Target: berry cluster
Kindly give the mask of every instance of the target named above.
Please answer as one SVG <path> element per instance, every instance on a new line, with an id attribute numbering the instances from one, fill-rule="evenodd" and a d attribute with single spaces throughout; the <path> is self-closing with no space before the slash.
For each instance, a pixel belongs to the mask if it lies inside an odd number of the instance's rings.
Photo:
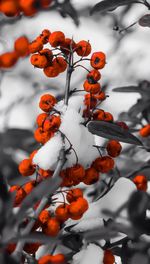
<path id="1" fill-rule="evenodd" d="M 40 9 L 44 9 L 49 8 L 52 2 L 52 0 L 1 0 L 0 3 L 0 12 L 4 13 L 6 16 L 10 17 L 14 17 L 18 16 L 22 14 L 26 16 L 32 16 L 36 14 Z"/>
<path id="2" fill-rule="evenodd" d="M 57 31 L 51 33 L 48 29 L 44 29 L 40 35 L 32 42 L 28 43 L 26 52 L 20 49 L 19 45 L 15 42 L 15 52 L 20 52 L 20 56 L 25 56 L 32 53 L 30 60 L 32 65 L 43 70 L 44 74 L 48 77 L 56 77 L 61 73 L 66 71 L 67 78 L 70 80 L 71 75 L 76 68 L 81 66 L 87 71 L 86 78 L 83 84 L 83 90 L 70 89 L 70 83 L 68 87 L 61 105 L 54 96 L 48 93 L 41 96 L 39 106 L 42 111 L 37 117 L 36 121 L 37 127 L 34 133 L 35 140 L 39 143 L 42 149 L 50 142 L 59 135 L 63 138 L 65 154 L 69 160 L 70 151 L 73 150 L 77 161 L 70 165 L 66 165 L 60 169 L 58 177 L 61 178 L 60 188 L 51 196 L 44 208 L 39 215 L 35 222 L 32 232 L 38 230 L 48 236 L 54 237 L 58 235 L 60 231 L 64 226 L 65 222 L 69 219 L 76 220 L 80 219 L 88 209 L 88 203 L 83 194 L 82 189 L 77 186 L 81 183 L 91 185 L 99 181 L 101 173 L 108 173 L 114 168 L 115 164 L 114 159 L 120 155 L 122 148 L 121 144 L 116 140 L 109 140 L 104 147 L 92 145 L 92 148 L 96 148 L 95 156 L 91 156 L 91 161 L 85 166 L 79 158 L 74 147 L 66 135 L 62 131 L 62 127 L 64 123 L 64 116 L 68 108 L 68 102 L 73 93 L 81 93 L 82 99 L 82 111 L 77 112 L 83 122 L 80 126 L 88 131 L 87 125 L 89 121 L 94 120 L 113 122 L 113 118 L 112 114 L 99 108 L 100 103 L 107 98 L 100 85 L 101 74 L 100 70 L 103 69 L 106 63 L 106 55 L 101 51 L 92 53 L 91 58 L 85 58 L 91 54 L 92 47 L 88 41 L 82 40 L 77 43 L 72 39 L 66 38 L 63 32 Z M 36 149 L 30 154 L 29 158 L 22 160 L 19 165 L 19 171 L 22 176 L 27 177 L 32 176 L 31 180 L 21 186 L 17 185 L 10 187 L 10 192 L 15 193 L 14 207 L 20 207 L 22 202 L 27 195 L 31 193 L 34 188 L 47 178 L 53 177 L 56 166 L 46 169 L 35 162 L 40 149 Z M 63 254 L 51 255 L 42 256 L 38 261 L 39 264 L 49 263 L 54 264 L 56 263 L 63 264 L 67 263 Z M 41 244 L 37 243 L 29 243 L 24 245 L 24 251 L 30 254 L 34 254 L 38 249 Z M 114 257 L 110 251 L 106 249 L 103 262 L 108 264 L 114 262 Z M 90 70 L 80 64 L 86 60 L 90 62 Z M 116 123 L 125 129 L 128 129 L 125 123 L 121 122 Z M 61 194 L 64 200 L 59 202 L 59 198 L 55 198 L 57 194 Z M 26 225 L 31 220 L 27 217 L 24 224 Z M 34 209 L 38 208 L 40 201 L 34 207 Z M 51 48 L 43 47 L 48 44 Z M 70 144 L 69 150 L 66 143 Z M 56 206 L 54 211 L 52 206 Z M 11 252 L 15 250 L 15 244 L 12 251 Z"/>
<path id="3" fill-rule="evenodd" d="M 27 37 L 26 36 L 22 36 L 17 39 L 16 40 L 14 44 L 14 50 L 10 52 L 2 53 L 4 54 L 0 55 L 0 69 L 6 69 L 12 67 L 16 64 L 19 59 L 25 57 L 29 55 L 29 41 Z"/>

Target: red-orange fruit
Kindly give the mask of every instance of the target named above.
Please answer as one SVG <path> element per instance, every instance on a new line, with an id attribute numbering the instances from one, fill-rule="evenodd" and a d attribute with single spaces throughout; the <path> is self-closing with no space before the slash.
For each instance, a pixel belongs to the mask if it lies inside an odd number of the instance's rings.
<path id="1" fill-rule="evenodd" d="M 62 45 L 65 41 L 65 36 L 63 32 L 59 31 L 54 31 L 54 32 L 50 34 L 49 39 L 49 43 L 50 43 L 52 47 L 56 47 Z"/>
<path id="2" fill-rule="evenodd" d="M 33 165 L 31 160 L 29 159 L 25 159 L 21 161 L 18 168 L 19 168 L 19 172 L 24 176 L 28 176 L 32 175 L 35 171 L 35 167 Z"/>
<path id="3" fill-rule="evenodd" d="M 147 190 L 147 179 L 145 175 L 138 175 L 133 178 L 133 182 L 134 182 L 138 190 L 145 191 Z"/>
<path id="4" fill-rule="evenodd" d="M 103 173 L 107 173 L 114 168 L 114 161 L 111 157 L 107 156 L 102 156 L 104 157 L 99 157 L 92 163 L 92 167 L 93 167 L 99 172 Z"/>
<path id="5" fill-rule="evenodd" d="M 106 63 L 106 55 L 102 52 L 96 52 L 92 54 L 90 62 L 92 67 L 96 69 L 100 69 L 104 68 L 104 67 Z"/>
<path id="6" fill-rule="evenodd" d="M 69 203 L 70 203 L 77 200 L 79 197 L 83 197 L 83 191 L 79 188 L 74 188 L 76 189 L 72 189 L 67 192 L 66 198 Z"/>
<path id="7" fill-rule="evenodd" d="M 84 57 L 88 56 L 91 52 L 91 47 L 90 43 L 84 40 L 82 40 L 76 44 L 76 53 L 80 56 Z"/>
<path id="8" fill-rule="evenodd" d="M 116 157 L 120 155 L 122 148 L 121 144 L 116 140 L 110 140 L 107 144 L 106 149 L 109 156 L 110 154 L 110 156 L 115 158 Z"/>
<path id="9" fill-rule="evenodd" d="M 96 183 L 99 179 L 99 173 L 95 168 L 91 167 L 85 170 L 85 176 L 83 180 L 83 184 L 84 183 L 88 185 L 90 185 Z"/>

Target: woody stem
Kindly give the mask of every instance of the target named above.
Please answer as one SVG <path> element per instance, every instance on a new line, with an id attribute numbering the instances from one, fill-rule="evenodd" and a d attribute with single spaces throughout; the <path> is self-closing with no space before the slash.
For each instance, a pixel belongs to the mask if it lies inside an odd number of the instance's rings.
<path id="1" fill-rule="evenodd" d="M 69 54 L 69 57 L 67 71 L 66 78 L 65 93 L 64 101 L 65 105 L 68 105 L 68 103 L 70 91 L 71 76 L 74 70 L 73 65 L 73 53 L 72 48 Z"/>

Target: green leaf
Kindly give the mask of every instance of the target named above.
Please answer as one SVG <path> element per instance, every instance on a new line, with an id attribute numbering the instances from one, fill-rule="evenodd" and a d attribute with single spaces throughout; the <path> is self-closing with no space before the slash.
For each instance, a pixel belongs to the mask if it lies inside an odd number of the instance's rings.
<path id="1" fill-rule="evenodd" d="M 100 2 L 95 5 L 90 11 L 90 13 L 91 15 L 96 12 L 101 12 L 112 11 L 118 7 L 124 5 L 128 5 L 132 3 L 137 3 L 140 1 L 136 0 L 138 1 L 134 0 L 111 0 L 113 1 L 108 0 L 104 0 Z"/>
<path id="2" fill-rule="evenodd" d="M 138 22 L 140 26 L 145 27 L 150 27 L 150 14 L 148 14 L 144 15 L 144 16 L 140 18 Z"/>
<path id="3" fill-rule="evenodd" d="M 131 144 L 140 145 L 142 145 L 141 141 L 129 132 L 128 130 L 124 129 L 116 124 L 102 121 L 92 121 L 88 123 L 88 129 L 91 133 L 96 135 L 102 137 L 110 139 L 114 139 L 119 141 Z"/>

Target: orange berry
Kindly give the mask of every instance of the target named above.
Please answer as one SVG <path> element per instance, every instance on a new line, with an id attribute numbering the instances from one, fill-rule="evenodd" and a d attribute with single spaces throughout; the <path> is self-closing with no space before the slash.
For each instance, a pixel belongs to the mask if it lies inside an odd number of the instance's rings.
<path id="1" fill-rule="evenodd" d="M 54 132 L 56 132 L 58 129 L 61 123 L 61 119 L 60 116 L 52 115 L 46 120 L 45 121 L 43 127 L 45 131 L 49 131 L 50 130 Z"/>
<path id="2" fill-rule="evenodd" d="M 51 50 L 47 48 L 48 49 L 43 49 L 39 51 L 39 54 L 42 55 L 46 56 L 46 57 L 48 61 L 50 67 L 52 61 L 53 55 L 52 51 Z"/>
<path id="3" fill-rule="evenodd" d="M 19 0 L 19 5 L 21 9 L 24 13 L 26 16 L 31 16 L 37 13 L 38 9 L 36 6 L 35 1 L 36 0 Z"/>
<path id="4" fill-rule="evenodd" d="M 16 207 L 20 205 L 23 200 L 26 196 L 26 193 L 23 188 L 18 185 L 13 185 L 15 186 L 11 186 L 9 190 L 9 192 L 16 192 L 15 197 L 14 203 L 14 207 Z"/>
<path id="5" fill-rule="evenodd" d="M 82 179 L 83 179 L 85 175 L 85 171 L 83 166 L 81 164 L 77 164 L 73 166 L 74 167 L 69 168 L 69 172 L 70 176 L 73 180 L 77 180 L 75 179 L 82 181 Z"/>
<path id="6" fill-rule="evenodd" d="M 87 200 L 85 199 L 86 198 L 80 197 L 77 199 L 77 203 L 80 204 L 80 205 L 82 212 L 83 213 L 88 210 L 89 205 L 88 204 Z"/>
<path id="7" fill-rule="evenodd" d="M 99 172 L 103 173 L 107 173 L 114 168 L 114 161 L 111 157 L 107 156 L 103 156 L 105 157 L 99 157 L 92 163 L 92 167 L 93 167 Z"/>
<path id="8" fill-rule="evenodd" d="M 60 72 L 59 71 L 59 67 L 55 65 L 56 66 L 52 65 L 50 66 L 49 66 L 45 68 L 44 69 L 43 71 L 46 76 L 52 78 L 57 77 L 58 76 Z"/>
<path id="9" fill-rule="evenodd" d="M 105 110 L 100 109 L 96 111 L 93 113 L 93 118 L 94 120 L 105 121 L 109 122 L 113 121 L 113 117 L 111 113 L 107 112 L 103 111 Z"/>
<path id="10" fill-rule="evenodd" d="M 36 183 L 33 179 L 33 181 L 26 183 L 23 188 L 26 193 L 27 194 L 28 194 L 33 190 L 36 185 Z"/>
<path id="11" fill-rule="evenodd" d="M 16 244 L 14 243 L 10 243 L 12 244 L 8 244 L 6 250 L 8 253 L 9 254 L 10 254 L 15 250 L 16 246 Z"/>
<path id="12" fill-rule="evenodd" d="M 69 38 L 65 38 L 65 39 L 64 43 L 60 46 L 60 48 L 62 51 L 64 53 L 68 55 L 70 53 L 71 49 L 74 50 L 76 46 L 76 44 L 73 40 Z"/>
<path id="13" fill-rule="evenodd" d="M 69 216 L 72 220 L 72 217 L 80 217 L 81 215 L 81 218 L 83 214 L 81 209 L 78 203 L 76 202 L 78 201 L 75 201 L 71 203 L 68 208 L 69 214 Z"/>
<path id="14" fill-rule="evenodd" d="M 51 264 L 52 255 L 45 255 L 47 256 L 43 256 L 38 260 L 38 264 Z"/>
<path id="15" fill-rule="evenodd" d="M 1 0 L 0 3 L 0 12 L 3 12 L 6 16 L 10 17 L 17 16 L 19 14 L 19 10 L 18 1 L 16 0 Z"/>
<path id="16" fill-rule="evenodd" d="M 91 66 L 96 69 L 100 69 L 104 68 L 104 67 L 106 63 L 106 57 L 104 53 L 102 52 L 96 52 L 92 54 L 90 62 Z"/>
<path id="17" fill-rule="evenodd" d="M 60 224 L 58 220 L 55 218 L 50 218 L 47 223 L 46 226 L 43 226 L 43 229 L 42 229 L 45 234 L 51 236 L 57 236 L 59 232 L 60 228 Z"/>
<path id="18" fill-rule="evenodd" d="M 32 175 L 35 171 L 35 167 L 32 165 L 32 161 L 29 159 L 25 159 L 21 161 L 19 165 L 19 172 L 24 176 L 28 176 Z"/>
<path id="19" fill-rule="evenodd" d="M 43 45 L 41 41 L 38 40 L 38 41 L 35 40 L 29 44 L 29 49 L 30 53 L 35 53 L 41 51 L 43 49 Z"/>
<path id="20" fill-rule="evenodd" d="M 52 177 L 53 173 L 53 171 L 49 170 L 47 170 L 39 169 L 38 173 L 41 177 L 47 179 L 45 178 Z"/>
<path id="21" fill-rule="evenodd" d="M 106 96 L 104 92 L 101 91 L 97 94 L 93 96 L 96 98 L 96 99 L 101 101 L 106 99 Z"/>
<path id="22" fill-rule="evenodd" d="M 126 124 L 125 122 L 116 122 L 116 124 L 124 129 L 128 130 L 129 128 Z"/>
<path id="23" fill-rule="evenodd" d="M 135 184 L 138 190 L 145 191 L 147 190 L 147 179 L 145 175 L 138 175 L 134 177 L 133 181 Z"/>
<path id="24" fill-rule="evenodd" d="M 95 70 L 91 70 L 87 75 L 87 80 L 90 82 L 96 82 L 100 80 L 101 76 L 100 72 L 98 70 L 94 69 Z"/>
<path id="25" fill-rule="evenodd" d="M 91 52 L 91 47 L 90 43 L 84 40 L 83 40 L 79 42 L 78 42 L 76 46 L 76 53 L 80 56 L 84 57 L 88 56 Z"/>
<path id="26" fill-rule="evenodd" d="M 62 254 L 57 254 L 55 255 L 47 255 L 42 257 L 38 260 L 38 264 L 65 264 L 66 262 L 65 256 Z"/>
<path id="27" fill-rule="evenodd" d="M 48 112 L 52 110 L 53 107 L 56 103 L 56 98 L 53 96 L 49 94 L 44 94 L 40 99 L 39 106 L 44 112 Z"/>
<path id="28" fill-rule="evenodd" d="M 140 129 L 139 134 L 140 132 L 140 136 L 145 137 L 146 137 L 150 136 L 150 124 L 147 125 Z"/>
<path id="29" fill-rule="evenodd" d="M 91 167 L 85 170 L 85 176 L 83 180 L 83 184 L 84 183 L 88 185 L 90 185 L 96 183 L 99 179 L 99 174 L 97 170 L 95 168 Z"/>
<path id="30" fill-rule="evenodd" d="M 42 113 L 38 115 L 36 121 L 37 125 L 40 127 L 42 127 L 45 121 L 48 117 L 49 115 L 46 113 Z"/>
<path id="31" fill-rule="evenodd" d="M 48 65 L 48 61 L 45 55 L 33 54 L 30 59 L 31 64 L 35 67 L 40 68 L 44 68 Z"/>
<path id="32" fill-rule="evenodd" d="M 70 218 L 75 217 L 82 216 L 84 212 L 88 209 L 88 204 L 87 200 L 82 197 L 79 197 L 78 199 L 70 204 L 68 208 Z"/>
<path id="33" fill-rule="evenodd" d="M 111 122 L 113 121 L 113 117 L 111 113 L 107 112 L 105 112 L 105 117 L 104 121 Z"/>
<path id="34" fill-rule="evenodd" d="M 36 40 L 38 41 L 39 39 L 43 44 L 47 44 L 48 42 L 49 37 L 51 33 L 48 29 L 44 29 L 40 35 L 39 38 L 38 36 Z"/>
<path id="35" fill-rule="evenodd" d="M 97 104 L 97 99 L 91 94 L 86 94 L 84 97 L 84 104 L 91 109 L 95 108 Z"/>
<path id="36" fill-rule="evenodd" d="M 22 37 L 17 38 L 14 44 L 14 48 L 18 56 L 23 57 L 28 55 L 29 53 L 29 41 L 27 37 L 25 36 L 20 36 Z"/>
<path id="37" fill-rule="evenodd" d="M 64 221 L 68 220 L 69 217 L 68 206 L 67 204 L 61 204 L 63 205 L 59 205 L 56 209 L 55 211 L 55 215 L 58 220 L 59 221 L 66 222 Z"/>
<path id="38" fill-rule="evenodd" d="M 1 55 L 0 56 L 0 67 L 5 68 L 9 68 L 13 66 L 17 63 L 18 57 L 17 53 L 15 52 L 7 52 Z"/>
<path id="39" fill-rule="evenodd" d="M 42 8 L 48 8 L 52 2 L 52 0 L 40 0 L 40 5 L 41 3 Z"/>
<path id="40" fill-rule="evenodd" d="M 56 69 L 57 67 L 60 73 L 61 73 L 65 71 L 67 67 L 67 63 L 63 57 L 56 57 L 53 61 L 53 65 Z"/>
<path id="41" fill-rule="evenodd" d="M 54 136 L 54 133 L 51 131 L 45 131 L 40 127 L 38 128 L 34 131 L 34 137 L 36 140 L 38 142 L 42 144 L 45 144 L 48 140 Z"/>
<path id="42" fill-rule="evenodd" d="M 69 192 L 67 192 L 66 198 L 69 203 L 70 203 L 77 200 L 79 197 L 83 197 L 83 192 L 80 188 L 77 188 L 69 190 Z"/>
<path id="43" fill-rule="evenodd" d="M 65 264 L 66 262 L 65 256 L 62 254 L 57 254 L 52 256 L 51 257 L 51 264 Z"/>
<path id="44" fill-rule="evenodd" d="M 23 250 L 29 254 L 35 254 L 38 249 L 41 245 L 40 243 L 29 243 L 25 244 L 25 245 L 23 249 Z"/>
<path id="45" fill-rule="evenodd" d="M 122 148 L 121 144 L 116 140 L 110 140 L 107 144 L 106 149 L 109 156 L 110 154 L 110 156 L 115 158 L 115 157 L 119 156 L 120 152 L 121 152 Z"/>
<path id="46" fill-rule="evenodd" d="M 65 41 L 65 36 L 63 32 L 59 31 L 54 31 L 56 32 L 51 33 L 49 37 L 49 43 L 50 43 L 52 47 L 56 47 L 62 45 Z"/>
<path id="47" fill-rule="evenodd" d="M 111 250 L 105 250 L 104 254 L 103 263 L 104 264 L 114 264 L 115 260 L 115 258 L 112 253 Z"/>
<path id="48" fill-rule="evenodd" d="M 84 89 L 86 92 L 90 92 L 92 94 L 98 94 L 96 93 L 100 92 L 101 87 L 99 83 L 89 83 L 88 80 L 85 80 L 84 84 L 83 85 Z"/>
<path id="49" fill-rule="evenodd" d="M 105 114 L 104 110 L 100 109 L 98 110 L 96 110 L 93 114 L 93 119 L 96 120 L 101 120 L 101 121 L 105 120 Z"/>
<path id="50" fill-rule="evenodd" d="M 39 215 L 38 220 L 43 224 L 45 224 L 49 221 L 50 217 L 50 212 L 46 210 L 43 210 Z"/>

